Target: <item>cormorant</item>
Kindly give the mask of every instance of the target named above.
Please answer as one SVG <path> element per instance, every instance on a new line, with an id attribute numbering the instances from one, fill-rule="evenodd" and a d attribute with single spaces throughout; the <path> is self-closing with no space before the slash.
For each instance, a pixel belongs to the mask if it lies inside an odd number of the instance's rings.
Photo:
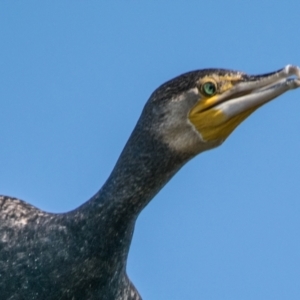
<path id="1" fill-rule="evenodd" d="M 258 108 L 269 101 L 289 90 L 300 87 L 300 67 L 289 65 L 276 72 L 255 76 L 240 72 L 222 69 L 209 69 L 193 71 L 182 75 L 161 85 L 149 98 L 136 125 L 111 174 L 99 192 L 81 206 L 70 212 L 59 214 L 45 212 L 18 199 L 0 195 L 0 298 L 4 300 L 34 299 L 43 300 L 89 300 L 93 299 L 110 300 L 135 300 L 142 299 L 126 274 L 126 262 L 136 220 L 140 212 L 159 191 L 184 164 L 196 155 L 206 150 L 219 146 L 242 121 Z"/>

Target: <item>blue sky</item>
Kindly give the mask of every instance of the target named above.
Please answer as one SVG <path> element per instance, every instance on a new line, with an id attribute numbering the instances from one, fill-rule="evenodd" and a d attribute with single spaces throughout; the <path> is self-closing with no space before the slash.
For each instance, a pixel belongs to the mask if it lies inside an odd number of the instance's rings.
<path id="1" fill-rule="evenodd" d="M 0 138 L 0 194 L 16 196 L 44 210 L 55 212 L 64 212 L 77 207 L 97 192 L 108 176 L 134 126 L 145 103 L 152 91 L 162 83 L 186 71 L 210 67 L 237 69 L 253 74 L 275 71 L 289 63 L 300 65 L 299 1 L 228 0 L 224 1 L 172 1 L 146 3 L 134 1 L 60 1 L 0 1 Z M 128 273 L 145 300 L 218 299 L 300 299 L 300 211 L 299 158 L 300 142 L 299 131 L 300 90 L 286 94 L 262 108 L 243 123 L 220 148 L 202 154 L 187 164 L 145 209 L 138 219 L 128 262 Z"/>

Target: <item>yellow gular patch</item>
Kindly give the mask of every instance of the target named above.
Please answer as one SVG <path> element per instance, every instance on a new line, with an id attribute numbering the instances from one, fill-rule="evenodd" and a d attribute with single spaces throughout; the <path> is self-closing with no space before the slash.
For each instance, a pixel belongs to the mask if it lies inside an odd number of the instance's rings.
<path id="1" fill-rule="evenodd" d="M 205 141 L 216 140 L 220 139 L 225 140 L 238 125 L 254 111 L 258 108 L 257 107 L 247 110 L 234 117 L 229 118 L 219 109 L 214 108 L 218 103 L 219 96 L 226 91 L 230 90 L 234 85 L 237 82 L 241 81 L 242 74 L 236 73 L 238 74 L 229 74 L 222 76 L 213 75 L 203 77 L 199 82 L 200 92 L 201 94 L 201 86 L 208 81 L 215 83 L 217 90 L 215 95 L 208 97 L 202 94 L 202 97 L 196 105 L 192 109 L 189 114 L 189 120 L 195 127 Z"/>
<path id="2" fill-rule="evenodd" d="M 211 109 L 201 113 L 197 113 L 193 114 L 193 110 L 190 112 L 189 117 L 190 122 L 193 124 L 202 137 L 204 141 L 221 140 L 225 140 L 239 124 L 249 116 L 252 112 L 256 110 L 256 108 L 252 108 L 240 114 L 229 119 L 221 110 Z"/>

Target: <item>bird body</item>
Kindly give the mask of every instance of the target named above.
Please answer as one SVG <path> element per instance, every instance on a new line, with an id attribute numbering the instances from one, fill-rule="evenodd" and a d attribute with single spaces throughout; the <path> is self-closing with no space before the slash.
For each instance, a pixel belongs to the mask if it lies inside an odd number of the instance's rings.
<path id="1" fill-rule="evenodd" d="M 190 72 L 182 75 L 164 84 L 153 93 L 146 104 L 139 120 L 120 156 L 111 174 L 99 192 L 81 206 L 70 212 L 58 214 L 44 212 L 20 200 L 0 195 L 0 289 L 1 299 L 9 300 L 28 299 L 68 299 L 137 300 L 142 299 L 126 274 L 126 263 L 136 219 L 142 210 L 184 164 L 198 154 L 221 145 L 235 127 L 260 106 L 287 91 L 300 86 L 300 68 L 288 65 L 283 69 L 266 75 L 250 76 L 245 73 L 218 69 L 210 69 Z"/>

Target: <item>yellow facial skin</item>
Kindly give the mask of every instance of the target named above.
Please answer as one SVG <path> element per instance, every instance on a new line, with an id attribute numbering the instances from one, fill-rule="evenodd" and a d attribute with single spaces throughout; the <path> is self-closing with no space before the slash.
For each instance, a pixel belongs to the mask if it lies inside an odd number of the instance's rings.
<path id="1" fill-rule="evenodd" d="M 236 116 L 229 119 L 223 114 L 221 110 L 211 109 L 202 113 L 198 114 L 194 114 L 192 109 L 189 118 L 192 123 L 201 135 L 202 139 L 205 141 L 221 140 L 225 140 L 239 124 L 249 116 L 253 112 L 258 108 L 250 109 Z"/>
<path id="2" fill-rule="evenodd" d="M 235 116 L 230 118 L 219 109 L 213 106 L 218 105 L 219 96 L 233 87 L 235 83 L 240 82 L 242 75 L 238 74 L 231 75 L 229 74 L 225 76 L 218 76 L 216 75 L 203 77 L 199 82 L 199 91 L 202 96 L 198 103 L 193 107 L 188 116 L 190 121 L 195 127 L 204 141 L 219 140 L 225 140 L 238 125 L 249 116 L 252 112 L 256 110 L 259 106 L 247 110 Z M 215 95 L 210 97 L 203 94 L 200 87 L 207 82 L 212 82 L 216 84 L 217 88 Z"/>
<path id="3" fill-rule="evenodd" d="M 236 127 L 246 118 L 259 107 L 290 90 L 296 89 L 300 87 L 300 68 L 292 65 L 287 65 L 280 70 L 270 73 L 252 76 L 242 73 L 229 71 L 226 73 L 222 72 L 222 75 L 218 75 L 218 70 L 213 74 L 207 75 L 199 79 L 196 84 L 198 89 L 196 92 L 199 97 L 198 101 L 191 110 L 188 115 L 189 121 L 199 133 L 203 141 L 207 142 L 212 141 L 224 141 Z"/>

